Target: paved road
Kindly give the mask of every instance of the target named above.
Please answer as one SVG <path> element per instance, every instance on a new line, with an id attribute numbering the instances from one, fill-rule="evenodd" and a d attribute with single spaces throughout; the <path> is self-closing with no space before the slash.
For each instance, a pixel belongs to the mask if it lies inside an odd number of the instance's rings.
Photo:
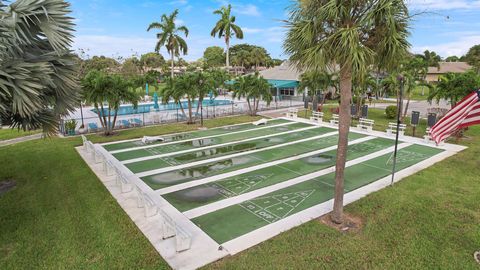
<path id="1" fill-rule="evenodd" d="M 434 108 L 438 108 L 449 109 L 451 108 L 450 104 L 446 101 L 445 100 L 441 100 L 438 104 L 434 102 L 433 101 L 431 105 L 428 101 L 416 101 L 412 100 L 409 105 L 408 112 L 409 115 L 413 111 L 419 111 L 421 115 L 421 117 L 427 117 L 428 113 L 428 109 Z M 393 104 L 384 103 L 380 103 L 382 104 L 377 103 L 374 107 L 373 105 L 370 107 L 384 109 L 388 106 Z M 405 100 L 404 102 L 404 106 L 405 106 L 407 102 Z M 395 99 L 391 99 L 392 101 L 396 101 Z"/>

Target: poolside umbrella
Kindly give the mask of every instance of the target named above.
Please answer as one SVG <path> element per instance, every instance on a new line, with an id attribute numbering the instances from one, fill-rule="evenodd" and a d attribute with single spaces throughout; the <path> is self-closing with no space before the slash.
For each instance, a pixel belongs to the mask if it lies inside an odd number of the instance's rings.
<path id="1" fill-rule="evenodd" d="M 146 94 L 148 97 L 149 93 L 149 86 L 147 82 L 146 84 Z"/>
<path id="2" fill-rule="evenodd" d="M 154 104 L 154 109 L 158 110 L 159 108 L 158 100 L 158 96 L 156 92 L 155 92 L 153 96 Z"/>

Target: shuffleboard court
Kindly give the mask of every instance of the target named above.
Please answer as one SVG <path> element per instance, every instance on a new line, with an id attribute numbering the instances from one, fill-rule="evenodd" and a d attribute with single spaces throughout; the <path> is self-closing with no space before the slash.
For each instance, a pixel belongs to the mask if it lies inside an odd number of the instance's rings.
<path id="1" fill-rule="evenodd" d="M 253 153 L 208 163 L 183 169 L 142 177 L 142 180 L 153 189 L 159 189 L 207 177 L 234 171 L 250 167 L 264 163 L 282 159 L 296 155 L 302 154 L 336 145 L 338 141 L 338 136 L 332 135 L 310 141 L 298 143 L 275 149 Z M 349 140 L 359 139 L 365 137 L 365 135 L 354 133 L 349 134 Z"/>
<path id="2" fill-rule="evenodd" d="M 333 198 L 334 190 L 334 181 L 335 173 L 317 178 L 252 199 L 193 219 L 192 221 L 203 230 L 218 243 L 224 243 L 237 237 L 296 213 L 329 200 Z M 392 171 L 391 154 L 387 154 L 380 157 L 372 159 L 345 169 L 345 192 L 351 191 L 389 175 Z M 398 155 L 397 166 L 400 170 L 441 152 L 442 150 L 424 146 L 414 145 L 400 150 Z"/>
<path id="3" fill-rule="evenodd" d="M 268 128 L 253 130 L 249 132 L 234 133 L 232 134 L 227 133 L 222 136 L 213 137 L 196 139 L 164 145 L 160 144 L 155 144 L 159 146 L 148 148 L 136 149 L 112 154 L 117 159 L 121 161 L 169 153 L 204 147 L 212 146 L 220 144 L 231 143 L 238 141 L 264 136 L 287 132 L 315 126 L 303 123 L 293 123 L 293 124 L 281 126 L 273 126 Z"/>
<path id="4" fill-rule="evenodd" d="M 179 134 L 163 135 L 167 142 L 148 145 L 135 140 L 96 145 L 85 140 L 83 148 L 77 148 L 80 154 L 164 259 L 175 269 L 195 269 L 226 256 L 235 254 L 296 226 L 331 212 L 333 203 L 336 154 L 338 139 L 338 127 L 325 123 L 319 123 L 297 118 L 289 119 L 269 120 L 267 126 L 256 126 L 250 123 Z M 349 135 L 344 187 L 344 203 L 350 203 L 391 184 L 391 176 L 393 164 L 394 136 L 378 131 L 368 131 L 352 128 Z M 436 163 L 466 148 L 450 144 L 436 145 L 422 139 L 401 135 L 396 169 L 395 182 Z"/>
<path id="5" fill-rule="evenodd" d="M 281 124 L 290 123 L 295 123 L 285 119 L 273 119 L 268 121 L 266 125 L 257 126 L 250 123 L 240 124 L 221 127 L 203 130 L 188 132 L 181 133 L 170 135 L 167 134 L 161 137 L 165 138 L 165 142 L 184 140 L 203 137 L 213 136 L 231 133 L 232 132 L 248 131 L 263 128 L 267 126 L 273 126 Z M 127 141 L 123 142 L 113 143 L 104 144 L 103 147 L 108 151 L 113 151 L 131 148 L 134 147 L 144 146 L 145 144 L 142 143 L 141 138 L 136 140 Z M 152 143 L 155 144 L 159 144 L 162 142 Z"/>
<path id="6" fill-rule="evenodd" d="M 317 128 L 301 131 L 303 132 L 285 134 L 283 135 L 237 143 L 231 145 L 211 148 L 183 154 L 175 155 L 131 163 L 125 164 L 128 169 L 135 173 L 145 172 L 158 169 L 186 164 L 208 159 L 224 156 L 237 153 L 244 152 L 266 148 L 272 146 L 279 145 L 304 139 L 310 138 L 330 132 L 334 131 L 333 129 L 324 127 L 317 127 Z"/>
<path id="7" fill-rule="evenodd" d="M 335 165 L 336 155 L 336 149 L 323 153 L 309 156 L 296 160 L 253 171 L 247 173 L 201 185 L 162 195 L 168 201 L 180 211 L 186 211 L 218 201 L 236 196 L 285 181 L 300 176 L 312 173 Z M 392 146 L 394 142 L 393 140 L 384 138 L 376 138 L 371 140 L 363 142 L 357 144 L 349 145 L 347 155 L 347 160 L 355 159 Z"/>

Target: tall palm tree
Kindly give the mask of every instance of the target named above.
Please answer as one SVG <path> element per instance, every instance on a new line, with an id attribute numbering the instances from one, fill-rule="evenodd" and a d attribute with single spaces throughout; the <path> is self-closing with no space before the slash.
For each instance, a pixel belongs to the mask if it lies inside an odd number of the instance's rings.
<path id="1" fill-rule="evenodd" d="M 339 72 L 341 102 L 339 116 L 339 138 L 337 151 L 335 185 L 334 207 L 331 217 L 334 223 L 343 223 L 344 172 L 345 168 L 349 130 L 351 122 L 350 107 L 352 100 L 352 79 L 354 74 L 365 74 L 370 66 L 375 65 L 387 70 L 396 64 L 401 57 L 406 54 L 409 44 L 407 40 L 409 16 L 407 6 L 403 0 L 369 0 L 365 1 L 351 0 L 336 1 L 332 0 L 306 0 L 297 2 L 291 8 L 290 18 L 287 24 L 288 29 L 284 46 L 285 50 L 290 56 L 290 60 L 297 65 L 300 70 L 327 70 L 338 66 Z"/>
<path id="2" fill-rule="evenodd" d="M 256 69 L 262 64 L 266 62 L 266 59 L 267 57 L 265 53 L 262 49 L 258 48 L 254 48 L 250 53 L 250 58 L 252 59 Z"/>
<path id="3" fill-rule="evenodd" d="M 150 24 L 147 30 L 156 29 L 160 30 L 160 33 L 157 34 L 158 41 L 155 48 L 156 53 L 160 51 L 161 47 L 165 46 L 171 58 L 171 78 L 175 77 L 174 76 L 174 60 L 175 56 L 179 57 L 181 52 L 184 55 L 186 55 L 188 51 L 188 47 L 186 41 L 178 33 L 183 33 L 187 38 L 190 30 L 185 26 L 181 26 L 177 27 L 175 21 L 178 15 L 178 9 L 177 9 L 169 15 L 163 14 L 161 18 L 161 22 L 154 22 Z"/>
<path id="4" fill-rule="evenodd" d="M 212 37 L 218 36 L 220 38 L 224 37 L 226 45 L 226 66 L 229 67 L 230 65 L 229 55 L 230 45 L 230 39 L 235 35 L 239 39 L 243 39 L 243 31 L 239 26 L 235 24 L 236 19 L 235 16 L 231 16 L 231 6 L 230 3 L 227 7 L 223 6 L 218 10 L 215 10 L 213 13 L 221 16 L 220 20 L 216 24 L 214 28 L 212 29 L 211 34 Z"/>
<path id="5" fill-rule="evenodd" d="M 257 73 L 253 75 L 248 75 L 240 77 L 236 80 L 233 86 L 233 98 L 246 98 L 249 109 L 249 113 L 251 116 L 255 116 L 258 110 L 260 101 L 264 100 L 268 106 L 273 99 L 271 92 L 271 87 L 267 80 L 266 80 Z"/>
<path id="6" fill-rule="evenodd" d="M 53 133 L 57 131 L 59 119 L 73 111 L 80 102 L 80 93 L 78 87 L 76 58 L 70 53 L 70 49 L 73 37 L 73 20 L 70 16 L 70 4 L 62 0 L 55 0 L 33 1 L 28 0 L 8 1 L 9 6 L 3 5 L 1 0 L 0 2 L 0 118 L 6 119 L 12 127 L 26 130 L 42 128 L 45 133 Z"/>

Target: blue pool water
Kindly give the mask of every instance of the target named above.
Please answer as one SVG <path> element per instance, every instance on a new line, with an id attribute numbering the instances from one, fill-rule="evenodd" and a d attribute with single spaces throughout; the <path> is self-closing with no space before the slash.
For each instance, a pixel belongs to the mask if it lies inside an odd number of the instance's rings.
<path id="1" fill-rule="evenodd" d="M 139 104 L 135 110 L 133 105 L 123 105 L 119 107 L 118 115 L 125 115 L 145 113 L 156 111 L 174 110 L 181 108 L 178 104 L 171 102 L 167 104 L 163 104 L 159 103 L 159 109 L 157 110 L 154 109 L 154 103 L 144 104 Z M 217 106 L 228 105 L 232 104 L 232 100 L 205 100 L 202 102 L 204 107 L 211 106 Z M 186 101 L 182 101 L 182 106 L 185 110 L 188 105 Z M 198 101 L 194 101 L 193 107 L 196 108 L 198 104 Z M 98 114 L 98 109 L 93 109 L 92 111 Z M 109 109 L 104 109 L 106 115 Z M 113 115 L 113 112 L 110 113 Z"/>

